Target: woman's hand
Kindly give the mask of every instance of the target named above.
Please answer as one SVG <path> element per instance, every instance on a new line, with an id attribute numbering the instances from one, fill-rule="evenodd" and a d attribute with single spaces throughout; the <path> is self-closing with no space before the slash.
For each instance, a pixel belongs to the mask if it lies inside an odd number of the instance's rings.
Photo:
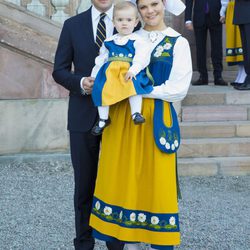
<path id="1" fill-rule="evenodd" d="M 193 31 L 194 30 L 193 25 L 191 22 L 190 23 L 186 23 L 185 26 L 187 30 Z"/>
<path id="2" fill-rule="evenodd" d="M 225 16 L 221 16 L 220 19 L 220 21 L 223 25 L 225 22 Z"/>

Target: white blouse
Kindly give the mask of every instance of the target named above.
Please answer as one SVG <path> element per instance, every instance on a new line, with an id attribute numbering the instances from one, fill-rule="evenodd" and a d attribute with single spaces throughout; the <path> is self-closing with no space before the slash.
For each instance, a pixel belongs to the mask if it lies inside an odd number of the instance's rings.
<path id="1" fill-rule="evenodd" d="M 127 45 L 125 44 L 130 40 L 134 40 L 135 55 L 132 59 L 132 64 L 128 71 L 134 74 L 135 76 L 149 64 L 150 60 L 150 53 L 151 51 L 150 44 L 147 42 L 142 38 L 133 32 L 132 34 L 126 36 L 122 36 L 118 34 L 116 34 L 105 40 L 106 41 L 114 41 L 115 44 L 120 45 Z M 95 77 L 100 69 L 103 65 L 103 64 L 107 62 L 109 57 L 109 52 L 105 45 L 103 44 L 100 50 L 100 53 L 98 57 L 96 57 L 95 61 L 95 65 L 90 76 Z"/>
<path id="2" fill-rule="evenodd" d="M 144 98 L 148 98 L 161 99 L 166 101 L 171 102 L 181 101 L 186 95 L 188 91 L 190 84 L 192 76 L 192 63 L 190 49 L 188 41 L 172 28 L 169 27 L 162 31 L 154 31 L 150 32 L 143 29 L 141 29 L 135 33 L 147 40 L 150 45 L 152 53 L 154 49 L 166 35 L 172 37 L 178 37 L 174 46 L 173 53 L 173 63 L 171 71 L 169 77 L 165 82 L 158 86 L 155 86 L 150 94 L 143 95 Z"/>
<path id="3" fill-rule="evenodd" d="M 228 7 L 229 0 L 221 0 L 221 4 L 220 15 L 221 17 L 225 17 L 226 13 L 227 5 Z"/>

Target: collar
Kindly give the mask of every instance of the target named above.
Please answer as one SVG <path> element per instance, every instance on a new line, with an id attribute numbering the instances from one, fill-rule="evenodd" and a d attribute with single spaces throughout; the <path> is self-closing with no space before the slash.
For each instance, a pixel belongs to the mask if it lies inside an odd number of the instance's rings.
<path id="1" fill-rule="evenodd" d="M 91 12 L 93 20 L 98 20 L 99 22 L 100 14 L 103 13 L 96 9 L 96 7 L 94 5 L 92 5 Z M 113 18 L 113 4 L 109 10 L 105 12 L 107 15 L 107 16 L 110 20 L 111 22 Z"/>
<path id="2" fill-rule="evenodd" d="M 156 31 L 150 31 L 144 30 L 142 27 L 138 32 L 138 34 L 143 35 L 147 35 L 151 32 L 159 33 L 166 36 L 166 35 L 172 37 L 176 37 L 182 35 L 170 27 L 168 27 L 165 29 L 160 31 L 154 30 Z"/>

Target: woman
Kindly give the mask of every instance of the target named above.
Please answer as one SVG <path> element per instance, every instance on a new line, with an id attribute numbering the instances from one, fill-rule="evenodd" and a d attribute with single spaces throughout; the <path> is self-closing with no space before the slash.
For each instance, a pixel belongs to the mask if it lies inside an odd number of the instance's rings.
<path id="1" fill-rule="evenodd" d="M 187 40 L 164 23 L 165 6 L 162 0 L 137 0 L 137 6 L 140 14 L 145 24 L 144 28 L 138 31 L 138 34 L 146 39 L 151 47 L 152 54 L 149 69 L 154 85 L 153 91 L 149 94 L 144 96 L 142 112 L 146 120 L 142 126 L 134 126 L 130 118 L 129 102 L 125 100 L 112 106 L 110 112 L 112 123 L 103 133 L 102 145 L 90 224 L 94 229 L 95 237 L 105 241 L 117 239 L 127 243 L 128 249 L 139 249 L 135 242 L 144 242 L 150 244 L 152 249 L 160 249 L 164 250 L 173 249 L 173 245 L 180 245 L 180 236 L 178 215 L 177 188 L 176 151 L 179 146 L 178 122 L 171 102 L 180 101 L 185 97 L 191 81 L 192 71 L 190 50 Z M 184 9 L 182 2 L 178 0 L 167 0 L 166 9 L 175 14 L 180 14 Z"/>
<path id="2" fill-rule="evenodd" d="M 226 61 L 230 67 L 231 66 L 238 65 L 238 71 L 237 76 L 234 82 L 231 83 L 232 86 L 235 86 L 244 82 L 246 75 L 246 74 L 243 63 L 244 61 L 243 56 L 243 52 L 241 39 L 239 27 L 238 26 L 233 24 L 233 20 L 235 1 L 233 0 L 221 0 L 221 4 L 222 6 L 220 11 L 221 21 L 226 23 Z"/>

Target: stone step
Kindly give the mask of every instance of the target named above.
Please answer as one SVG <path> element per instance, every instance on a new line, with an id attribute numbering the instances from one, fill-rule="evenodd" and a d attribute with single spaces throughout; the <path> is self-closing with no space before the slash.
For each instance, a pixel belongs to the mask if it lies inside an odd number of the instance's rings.
<path id="1" fill-rule="evenodd" d="M 219 121 L 245 121 L 249 120 L 250 112 L 250 107 L 246 105 L 206 105 L 202 106 L 186 106 L 182 107 L 182 121 L 186 122 L 201 122 L 208 121 L 206 122 Z"/>
<path id="2" fill-rule="evenodd" d="M 182 105 L 186 106 L 193 105 L 220 105 L 224 104 L 231 105 L 242 105 L 240 104 L 250 105 L 250 92 L 248 91 L 238 91 L 233 88 L 234 87 L 212 86 L 191 86 L 186 97 L 182 102 Z"/>
<path id="3" fill-rule="evenodd" d="M 250 157 L 214 157 L 212 158 L 179 158 L 178 163 L 178 171 L 180 176 L 200 176 L 227 175 L 235 176 L 244 175 L 250 175 Z"/>
<path id="4" fill-rule="evenodd" d="M 202 138 L 220 138 L 241 137 L 250 137 L 250 121 L 232 121 L 230 122 L 181 122 L 180 124 L 181 132 L 181 136 L 183 139 Z"/>
<path id="5" fill-rule="evenodd" d="M 233 156 L 238 157 L 242 156 L 242 157 L 250 155 L 250 138 L 204 138 L 206 139 L 200 138 L 202 139 L 182 139 L 181 146 L 178 155 L 181 157 L 189 158 L 190 157 L 198 157 L 196 158 L 203 157 L 229 157 Z"/>

